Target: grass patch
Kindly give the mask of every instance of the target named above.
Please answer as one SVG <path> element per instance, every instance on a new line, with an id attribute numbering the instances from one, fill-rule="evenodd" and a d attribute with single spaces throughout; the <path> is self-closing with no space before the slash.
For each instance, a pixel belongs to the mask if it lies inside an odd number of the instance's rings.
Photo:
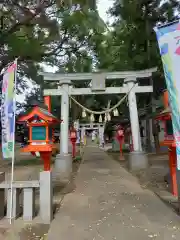
<path id="1" fill-rule="evenodd" d="M 35 165 L 39 166 L 37 165 L 42 165 L 44 164 L 43 160 L 39 157 L 34 158 L 36 157 L 27 159 L 21 160 L 18 161 L 17 159 L 17 163 L 15 160 L 15 166 L 31 166 Z M 54 163 L 55 159 L 53 156 L 51 159 L 51 164 L 52 164 Z M 11 162 L 10 163 L 11 165 Z"/>
<path id="2" fill-rule="evenodd" d="M 107 152 L 110 153 L 120 153 L 120 151 L 119 150 L 115 151 L 111 149 L 108 149 Z M 123 149 L 123 153 L 130 153 L 129 149 Z"/>
<path id="3" fill-rule="evenodd" d="M 39 158 L 29 158 L 31 159 L 22 160 L 15 162 L 15 166 L 29 166 L 38 165 L 42 165 L 43 163 L 43 161 Z"/>
<path id="4" fill-rule="evenodd" d="M 72 160 L 75 162 L 79 162 L 83 159 L 82 158 L 81 156 L 77 156 Z"/>

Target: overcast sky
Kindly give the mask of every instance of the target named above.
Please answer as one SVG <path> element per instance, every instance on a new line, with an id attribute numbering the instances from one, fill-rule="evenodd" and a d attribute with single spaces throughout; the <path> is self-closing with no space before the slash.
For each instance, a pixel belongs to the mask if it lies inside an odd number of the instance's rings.
<path id="1" fill-rule="evenodd" d="M 112 5 L 114 1 L 115 0 L 98 0 L 98 10 L 100 15 L 102 19 L 106 22 L 108 21 L 108 17 L 106 13 L 109 8 L 113 6 Z"/>

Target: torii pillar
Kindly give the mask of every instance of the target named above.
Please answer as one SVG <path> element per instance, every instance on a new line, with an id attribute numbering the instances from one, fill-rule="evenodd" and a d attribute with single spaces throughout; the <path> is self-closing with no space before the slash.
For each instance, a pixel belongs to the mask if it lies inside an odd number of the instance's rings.
<path id="1" fill-rule="evenodd" d="M 62 120 L 61 124 L 60 139 L 60 153 L 56 157 L 53 173 L 53 181 L 56 182 L 61 182 L 67 183 L 69 180 L 70 175 L 72 171 L 72 155 L 68 153 L 69 141 L 69 88 L 71 84 L 71 81 L 67 80 L 63 81 L 61 81 L 61 88 L 62 92 L 61 99 L 61 118 Z"/>
<path id="2" fill-rule="evenodd" d="M 129 154 L 128 165 L 129 163 L 129 168 L 132 170 L 137 170 L 144 169 L 148 167 L 148 159 L 146 154 L 142 151 L 142 147 L 140 135 L 140 131 L 138 114 L 136 96 L 135 89 L 133 88 L 136 84 L 136 77 L 132 77 L 130 78 L 126 78 L 124 81 L 124 86 L 127 86 L 129 91 L 130 91 L 128 95 L 129 110 L 130 118 L 131 128 L 133 143 L 133 147 L 134 151 Z"/>

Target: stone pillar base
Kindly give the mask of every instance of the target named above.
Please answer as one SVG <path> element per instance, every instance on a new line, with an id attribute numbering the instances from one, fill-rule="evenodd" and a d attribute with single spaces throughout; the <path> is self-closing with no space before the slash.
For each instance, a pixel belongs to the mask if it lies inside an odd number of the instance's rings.
<path id="1" fill-rule="evenodd" d="M 62 155 L 63 154 L 58 154 L 56 157 L 56 158 L 53 170 L 52 171 L 53 184 L 56 183 L 61 184 L 65 184 L 69 182 L 72 171 L 72 156 L 70 154 Z"/>
<path id="2" fill-rule="evenodd" d="M 129 170 L 133 171 L 142 170 L 140 169 L 145 169 L 147 168 L 149 164 L 148 163 L 148 156 L 144 153 L 146 152 L 137 152 L 133 151 L 135 152 L 131 152 L 128 157 L 128 166 Z"/>
<path id="3" fill-rule="evenodd" d="M 41 221 L 45 224 L 50 224 L 53 218 L 53 198 L 52 181 L 52 175 L 51 171 L 42 171 L 44 172 L 40 172 L 40 209 L 40 217 Z"/>

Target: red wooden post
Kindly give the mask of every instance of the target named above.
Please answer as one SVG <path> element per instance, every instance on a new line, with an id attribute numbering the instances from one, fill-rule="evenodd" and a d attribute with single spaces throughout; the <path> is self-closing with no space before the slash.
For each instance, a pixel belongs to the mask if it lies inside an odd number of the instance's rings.
<path id="1" fill-rule="evenodd" d="M 155 118 L 164 122 L 164 141 L 161 142 L 161 145 L 164 146 L 168 146 L 169 159 L 169 163 L 171 182 L 172 186 L 171 184 L 172 193 L 174 196 L 178 196 L 178 192 L 177 175 L 176 177 L 177 171 L 177 162 L 176 149 L 176 145 L 174 137 L 175 136 L 171 134 L 168 134 L 167 129 L 166 121 L 171 120 L 171 112 L 168 108 L 169 106 L 168 91 L 166 90 L 163 95 L 164 106 L 165 110 L 168 110 L 165 112 L 163 112 Z"/>
<path id="2" fill-rule="evenodd" d="M 44 102 L 46 106 L 47 104 L 48 110 L 50 113 L 51 111 L 51 97 L 49 96 L 44 96 Z"/>
<path id="3" fill-rule="evenodd" d="M 51 167 L 50 169 L 50 159 L 46 159 L 45 161 L 44 159 L 44 171 L 50 171 Z"/>
<path id="4" fill-rule="evenodd" d="M 75 158 L 76 154 L 76 147 L 75 142 L 72 142 L 72 157 Z"/>
<path id="5" fill-rule="evenodd" d="M 51 159 L 51 152 L 40 152 L 40 155 L 44 162 L 44 171 L 50 171 L 51 169 L 50 163 Z"/>
<path id="6" fill-rule="evenodd" d="M 76 154 L 76 147 L 77 133 L 75 129 L 75 128 L 72 127 L 70 130 L 70 138 L 72 145 L 72 157 L 75 158 Z"/>
<path id="7" fill-rule="evenodd" d="M 120 126 L 117 130 L 117 132 L 116 137 L 119 143 L 120 147 L 120 160 L 124 159 L 123 158 L 123 149 L 122 148 L 124 140 L 124 129 Z"/>
<path id="8" fill-rule="evenodd" d="M 36 156 L 36 153 L 35 152 L 31 152 L 32 155 L 35 156 Z"/>
<path id="9" fill-rule="evenodd" d="M 122 144 L 123 146 L 122 140 L 120 143 L 120 158 L 123 157 Z"/>
<path id="10" fill-rule="evenodd" d="M 165 109 L 169 107 L 169 99 L 168 92 L 166 89 L 163 94 L 163 99 L 164 107 Z"/>
<path id="11" fill-rule="evenodd" d="M 176 163 L 176 147 L 169 147 L 169 157 L 170 171 L 171 177 L 172 187 L 171 185 L 172 189 L 172 193 L 174 196 L 178 196 L 177 178 L 176 177 L 176 166 L 177 168 Z"/>

